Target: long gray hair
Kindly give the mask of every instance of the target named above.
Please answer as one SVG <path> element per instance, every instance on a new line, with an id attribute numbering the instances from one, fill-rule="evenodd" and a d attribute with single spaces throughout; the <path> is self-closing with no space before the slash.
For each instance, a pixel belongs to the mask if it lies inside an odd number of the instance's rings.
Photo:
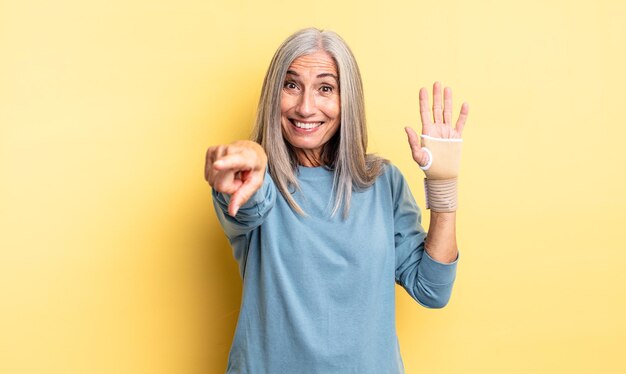
<path id="1" fill-rule="evenodd" d="M 339 75 L 339 85 L 341 105 L 340 129 L 324 146 L 322 152 L 322 163 L 327 167 L 334 170 L 333 189 L 335 196 L 332 212 L 334 216 L 343 206 L 343 216 L 347 218 L 353 189 L 360 190 L 370 187 L 382 172 L 383 166 L 387 161 L 377 156 L 366 154 L 367 144 L 367 136 L 362 82 L 358 66 L 352 52 L 340 36 L 331 31 L 324 31 L 313 28 L 308 28 L 296 32 L 285 40 L 275 53 L 265 77 L 259 102 L 253 140 L 261 144 L 267 153 L 269 170 L 277 187 L 288 203 L 298 214 L 306 215 L 293 198 L 290 191 L 300 189 L 296 175 L 298 160 L 292 147 L 283 137 L 281 122 L 281 94 L 287 70 L 293 61 L 299 57 L 321 51 L 329 53 L 336 63 Z"/>

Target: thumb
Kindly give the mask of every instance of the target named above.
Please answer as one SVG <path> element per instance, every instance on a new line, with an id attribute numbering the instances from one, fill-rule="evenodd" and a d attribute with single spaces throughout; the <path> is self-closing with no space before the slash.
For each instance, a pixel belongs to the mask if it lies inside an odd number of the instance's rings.
<path id="1" fill-rule="evenodd" d="M 412 156 L 414 160 L 419 166 L 423 167 L 427 165 L 430 158 L 429 154 L 426 150 L 421 147 L 420 140 L 418 136 L 413 129 L 409 127 L 404 127 L 408 137 L 408 141 L 412 152 Z"/>
<path id="2" fill-rule="evenodd" d="M 415 131 L 411 128 L 407 126 L 406 128 L 405 126 L 405 131 L 407 135 L 409 144 L 411 148 L 412 151 L 414 152 L 421 149 L 420 141 L 418 136 Z"/>

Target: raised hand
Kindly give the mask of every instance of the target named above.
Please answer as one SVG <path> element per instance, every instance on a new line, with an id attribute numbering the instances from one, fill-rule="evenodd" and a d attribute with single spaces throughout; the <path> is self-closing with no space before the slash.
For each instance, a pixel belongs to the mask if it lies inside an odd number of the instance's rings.
<path id="1" fill-rule="evenodd" d="M 426 88 L 422 87 L 419 92 L 420 114 L 422 125 L 422 130 L 421 134 L 436 138 L 453 139 L 462 137 L 462 133 L 469 111 L 469 107 L 467 103 L 463 103 L 455 127 L 452 126 L 453 120 L 453 113 L 452 92 L 451 88 L 447 87 L 443 90 L 443 104 L 442 101 L 442 90 L 440 82 L 435 82 L 433 86 L 433 105 L 431 114 L 429 106 L 428 92 Z M 429 159 L 428 153 L 422 149 L 419 137 L 415 131 L 409 127 L 405 127 L 412 153 L 413 159 L 421 166 L 427 166 Z"/>
<path id="2" fill-rule="evenodd" d="M 222 145 L 211 147 L 206 152 L 205 179 L 216 191 L 232 195 L 228 208 L 228 213 L 234 217 L 241 206 L 246 203 L 255 192 L 262 186 L 267 164 L 267 157 L 262 147 L 257 143 L 250 141 L 240 141 L 227 145 Z"/>

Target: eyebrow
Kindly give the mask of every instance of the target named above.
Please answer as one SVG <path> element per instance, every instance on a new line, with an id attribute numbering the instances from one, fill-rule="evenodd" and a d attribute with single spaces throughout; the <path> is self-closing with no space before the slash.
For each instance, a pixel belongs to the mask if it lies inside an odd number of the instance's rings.
<path id="1" fill-rule="evenodd" d="M 338 81 L 338 77 L 335 75 L 331 73 L 322 73 L 318 75 L 317 74 L 317 78 L 331 77 Z M 289 70 L 285 73 L 288 74 L 293 75 L 297 77 L 299 77 L 299 74 L 292 70 Z"/>

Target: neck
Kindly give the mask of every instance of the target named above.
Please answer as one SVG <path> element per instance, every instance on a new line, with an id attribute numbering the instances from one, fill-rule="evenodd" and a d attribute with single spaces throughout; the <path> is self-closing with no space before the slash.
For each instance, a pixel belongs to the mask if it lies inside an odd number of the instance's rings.
<path id="1" fill-rule="evenodd" d="M 318 167 L 324 165 L 321 158 L 321 150 L 296 150 L 296 154 L 298 159 L 298 163 L 303 166 L 308 167 Z"/>

